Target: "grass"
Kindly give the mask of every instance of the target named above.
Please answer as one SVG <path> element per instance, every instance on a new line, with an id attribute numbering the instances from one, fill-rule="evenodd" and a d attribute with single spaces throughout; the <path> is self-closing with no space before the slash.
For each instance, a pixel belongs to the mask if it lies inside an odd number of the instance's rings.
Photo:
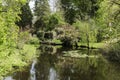
<path id="1" fill-rule="evenodd" d="M 53 38 L 52 42 L 58 44 L 62 44 L 62 42 L 60 40 L 54 39 Z"/>
<path id="2" fill-rule="evenodd" d="M 90 48 L 91 47 L 98 48 L 104 48 L 105 47 L 105 43 L 89 43 Z M 84 45 L 82 46 L 87 46 L 87 43 L 78 43 L 78 46 Z"/>

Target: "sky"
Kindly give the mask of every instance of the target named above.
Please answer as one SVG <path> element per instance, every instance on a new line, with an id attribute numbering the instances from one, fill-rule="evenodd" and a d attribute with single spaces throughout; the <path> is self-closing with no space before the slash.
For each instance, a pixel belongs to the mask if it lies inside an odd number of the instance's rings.
<path id="1" fill-rule="evenodd" d="M 35 2 L 34 1 L 30 1 L 29 5 L 33 13 L 33 10 Z"/>
<path id="2" fill-rule="evenodd" d="M 51 12 L 55 12 L 56 10 L 55 5 L 55 1 L 57 0 L 49 0 L 49 4 L 50 6 Z"/>
<path id="3" fill-rule="evenodd" d="M 57 0 L 49 0 L 49 3 L 51 11 L 54 12 L 56 11 L 55 5 L 55 1 Z M 34 4 L 35 6 L 35 1 L 30 1 L 29 5 L 33 13 Z"/>

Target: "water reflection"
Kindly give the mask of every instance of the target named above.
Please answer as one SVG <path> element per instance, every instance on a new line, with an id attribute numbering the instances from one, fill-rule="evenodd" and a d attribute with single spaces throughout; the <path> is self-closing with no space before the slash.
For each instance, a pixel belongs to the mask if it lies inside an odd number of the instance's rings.
<path id="1" fill-rule="evenodd" d="M 41 51 L 39 56 L 36 63 L 36 61 L 33 61 L 32 65 L 29 69 L 25 69 L 27 70 L 22 72 L 17 72 L 11 77 L 9 77 L 3 80 L 120 80 L 120 67 L 118 63 L 117 65 L 109 62 L 100 54 L 96 51 L 94 50 L 89 51 L 89 55 L 94 55 L 101 56 L 96 58 L 92 57 L 76 58 L 68 57 L 64 57 L 62 51 L 63 51 L 63 47 L 62 50 L 58 49 L 52 49 L 52 47 L 48 46 L 49 47 L 43 46 L 45 47 L 41 47 Z M 88 54 L 87 50 L 77 50 L 78 55 L 79 54 Z M 73 52 L 76 52 L 76 51 L 73 50 Z"/>
<path id="2" fill-rule="evenodd" d="M 12 80 L 14 79 L 10 76 L 9 76 L 4 79 L 5 80 Z"/>
<path id="3" fill-rule="evenodd" d="M 49 75 L 49 80 L 56 80 L 57 78 L 56 70 L 54 68 L 50 68 Z"/>
<path id="4" fill-rule="evenodd" d="M 55 69 L 55 65 L 57 62 L 57 58 L 56 57 L 58 56 L 55 55 L 44 53 L 43 54 L 42 53 L 38 59 L 38 63 L 36 65 L 37 72 L 36 73 L 36 79 L 39 80 L 49 80 L 50 76 L 49 78 L 49 75 L 53 75 L 53 77 L 54 77 L 56 73 Z"/>
<path id="5" fill-rule="evenodd" d="M 16 72 L 10 76 L 5 77 L 3 80 L 28 80 L 29 78 L 29 71 L 27 69 L 26 71 L 22 71 Z"/>
<path id="6" fill-rule="evenodd" d="M 33 62 L 31 66 L 30 73 L 30 80 L 36 80 L 36 74 L 35 65 L 37 61 L 35 60 L 33 60 Z"/>

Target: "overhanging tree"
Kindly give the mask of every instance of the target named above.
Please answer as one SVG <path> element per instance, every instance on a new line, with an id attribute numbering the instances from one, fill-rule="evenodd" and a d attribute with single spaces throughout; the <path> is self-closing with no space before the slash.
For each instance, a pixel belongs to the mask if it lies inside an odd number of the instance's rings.
<path id="1" fill-rule="evenodd" d="M 1 47 L 4 48 L 1 46 L 5 46 L 3 47 L 8 49 L 8 47 L 15 46 L 16 44 L 17 39 L 18 35 L 17 32 L 18 34 L 18 28 L 15 23 L 18 19 L 19 21 L 19 17 L 18 14 L 20 14 L 20 9 L 23 4 L 25 4 L 26 0 L 4 0 L 0 1 L 0 11 L 4 11 L 5 12 L 0 12 L 0 47 L 1 45 L 0 49 Z"/>

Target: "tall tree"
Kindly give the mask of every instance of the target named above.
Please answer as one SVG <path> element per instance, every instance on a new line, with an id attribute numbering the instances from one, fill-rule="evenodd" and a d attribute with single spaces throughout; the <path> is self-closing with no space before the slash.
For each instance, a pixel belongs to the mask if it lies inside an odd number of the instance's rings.
<path id="1" fill-rule="evenodd" d="M 48 20 L 50 13 L 50 8 L 48 2 L 48 0 L 36 0 L 35 3 L 35 8 L 34 13 L 35 11 L 35 16 L 37 16 L 37 20 L 35 24 L 36 29 L 38 30 L 40 28 L 45 29 L 43 28 L 47 27 L 47 25 L 49 21 L 48 22 L 49 18 Z"/>
<path id="2" fill-rule="evenodd" d="M 36 16 L 43 17 L 41 16 L 48 15 L 49 11 L 50 13 L 50 8 L 48 2 L 48 0 L 35 0 L 35 10 L 34 11 Z"/>
<path id="3" fill-rule="evenodd" d="M 75 22 L 76 19 L 81 20 L 85 20 L 89 18 L 90 17 L 94 17 L 96 14 L 97 9 L 98 11 L 98 2 L 101 0 L 61 0 L 62 7 L 64 10 L 64 15 L 67 22 L 71 24 Z"/>
<path id="4" fill-rule="evenodd" d="M 21 19 L 15 23 L 22 29 L 26 28 L 26 26 L 31 27 L 32 25 L 32 18 L 33 16 L 31 10 L 29 6 L 29 2 L 28 2 L 23 6 L 21 8 L 21 14 L 19 14 L 19 15 Z"/>

